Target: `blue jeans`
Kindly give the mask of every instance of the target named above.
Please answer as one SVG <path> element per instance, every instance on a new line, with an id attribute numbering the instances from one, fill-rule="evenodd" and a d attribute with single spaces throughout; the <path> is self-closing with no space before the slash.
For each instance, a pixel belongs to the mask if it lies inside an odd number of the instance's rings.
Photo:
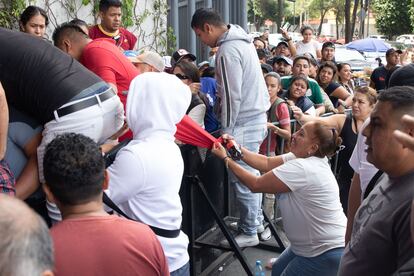
<path id="1" fill-rule="evenodd" d="M 240 213 L 239 231 L 247 235 L 257 235 L 257 226 L 263 223 L 263 219 L 261 207 L 262 199 L 262 193 L 252 193 L 249 188 L 242 184 L 229 170 L 229 181 L 233 184 Z M 232 135 L 237 143 L 253 152 L 258 153 L 261 144 L 267 133 L 266 121 L 255 124 L 249 121 L 248 125 L 239 125 L 233 128 L 227 128 L 222 132 Z M 238 164 L 248 171 L 257 176 L 260 176 L 260 172 L 241 161 L 238 161 Z"/>
<path id="2" fill-rule="evenodd" d="M 312 276 L 316 275 L 321 276 L 333 276 L 337 275 L 338 270 L 344 247 L 329 250 L 316 257 L 302 257 L 294 254 L 289 246 L 280 256 L 274 264 L 272 268 L 272 276 L 276 276 L 280 275 L 285 276 L 292 276 L 296 275 L 307 276 Z"/>
<path id="3" fill-rule="evenodd" d="M 185 265 L 178 269 L 172 272 L 170 272 L 170 276 L 189 276 L 190 274 L 189 267 L 189 263 L 188 261 Z"/>

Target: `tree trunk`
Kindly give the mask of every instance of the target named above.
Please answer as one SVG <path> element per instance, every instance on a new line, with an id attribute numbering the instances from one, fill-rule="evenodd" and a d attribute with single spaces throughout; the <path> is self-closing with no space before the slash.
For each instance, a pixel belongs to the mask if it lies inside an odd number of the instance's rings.
<path id="1" fill-rule="evenodd" d="M 259 32 L 260 31 L 260 27 L 261 25 L 259 21 L 257 21 L 256 20 L 255 25 L 256 32 Z"/>
<path id="2" fill-rule="evenodd" d="M 361 0 L 361 7 L 365 12 L 365 16 L 363 21 L 362 19 L 361 25 L 361 29 L 362 37 L 364 37 L 365 31 L 365 18 L 366 20 L 369 15 L 368 8 L 368 1 L 370 0 Z"/>
<path id="3" fill-rule="evenodd" d="M 351 40 L 353 37 L 355 29 L 356 17 L 357 12 L 359 3 L 359 0 L 354 0 L 354 4 L 352 16 L 351 27 L 352 33 Z"/>
<path id="4" fill-rule="evenodd" d="M 320 36 L 321 34 L 322 26 L 324 19 L 325 16 L 327 12 L 327 10 L 323 10 L 322 12 L 321 10 L 321 14 L 320 23 L 318 28 L 318 32 L 317 35 Z"/>
<path id="5" fill-rule="evenodd" d="M 345 43 L 350 43 L 348 42 L 352 41 L 352 29 L 351 23 L 350 16 L 351 0 L 345 0 L 345 9 L 344 13 L 345 21 Z"/>
<path id="6" fill-rule="evenodd" d="M 363 19 L 361 16 L 362 20 L 360 20 L 360 32 L 359 36 L 361 39 L 364 38 L 364 27 L 365 17 L 366 17 L 365 15 Z M 364 0 L 361 0 L 361 8 L 360 12 L 364 11 L 366 16 L 366 9 L 364 9 Z"/>
<path id="7" fill-rule="evenodd" d="M 338 10 L 336 14 L 336 20 L 335 18 L 336 27 L 335 25 L 336 29 L 336 38 L 339 39 L 339 22 L 340 24 L 339 19 L 339 12 Z"/>
<path id="8" fill-rule="evenodd" d="M 277 23 L 277 32 L 280 33 L 280 29 L 282 26 L 284 14 L 283 11 L 284 9 L 283 4 L 283 0 L 279 0 L 277 1 L 278 5 L 278 15 L 276 25 Z"/>

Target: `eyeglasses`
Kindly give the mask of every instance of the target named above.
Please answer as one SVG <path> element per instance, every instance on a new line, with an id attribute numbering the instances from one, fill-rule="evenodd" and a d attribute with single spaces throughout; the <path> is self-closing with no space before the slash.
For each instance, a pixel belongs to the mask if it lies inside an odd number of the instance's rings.
<path id="1" fill-rule="evenodd" d="M 180 80 L 184 80 L 189 79 L 189 77 L 181 74 L 179 73 L 175 74 L 175 76 L 177 76 Z"/>

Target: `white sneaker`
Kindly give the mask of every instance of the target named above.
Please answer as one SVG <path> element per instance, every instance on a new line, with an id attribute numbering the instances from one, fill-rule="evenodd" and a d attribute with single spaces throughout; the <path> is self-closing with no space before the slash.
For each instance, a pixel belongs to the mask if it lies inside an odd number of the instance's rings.
<path id="1" fill-rule="evenodd" d="M 238 222 L 233 222 L 229 224 L 229 227 L 231 230 L 238 231 Z"/>
<path id="2" fill-rule="evenodd" d="M 255 229 L 257 229 L 257 233 L 259 234 L 264 232 L 265 230 L 265 228 L 263 224 L 261 224 Z"/>
<path id="3" fill-rule="evenodd" d="M 268 227 L 266 227 L 264 231 L 260 233 L 259 232 L 259 236 L 260 240 L 265 241 L 270 240 L 272 235 L 271 232 L 270 228 Z"/>
<path id="4" fill-rule="evenodd" d="M 229 228 L 235 231 L 238 231 L 238 222 L 233 222 L 229 224 Z M 265 228 L 262 223 L 261 225 L 257 226 L 257 233 L 259 234 L 265 231 Z"/>
<path id="5" fill-rule="evenodd" d="M 259 244 L 259 240 L 257 235 L 250 236 L 245 234 L 240 234 L 235 237 L 235 240 L 239 246 L 240 247 L 250 247 L 255 246 Z M 227 240 L 223 240 L 219 243 L 223 246 L 230 246 L 228 241 Z"/>

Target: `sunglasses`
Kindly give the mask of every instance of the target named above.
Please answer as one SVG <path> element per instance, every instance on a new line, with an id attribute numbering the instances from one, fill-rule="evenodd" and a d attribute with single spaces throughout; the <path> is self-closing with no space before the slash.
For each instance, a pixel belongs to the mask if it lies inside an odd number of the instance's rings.
<path id="1" fill-rule="evenodd" d="M 184 80 L 189 79 L 189 77 L 181 74 L 179 73 L 175 74 L 175 76 L 177 76 L 180 80 Z"/>

